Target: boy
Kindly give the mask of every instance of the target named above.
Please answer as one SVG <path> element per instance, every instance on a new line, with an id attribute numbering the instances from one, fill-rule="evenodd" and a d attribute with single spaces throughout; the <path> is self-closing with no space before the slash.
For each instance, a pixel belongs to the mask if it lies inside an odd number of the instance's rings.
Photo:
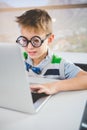
<path id="1" fill-rule="evenodd" d="M 78 90 L 80 90 L 87 89 L 87 72 L 86 72 L 82 70 L 78 67 L 71 63 L 69 63 L 63 59 L 57 56 L 51 52 L 48 46 L 51 44 L 54 38 L 54 34 L 52 32 L 52 22 L 51 18 L 48 13 L 44 10 L 38 9 L 34 9 L 27 11 L 23 14 L 17 18 L 16 22 L 17 21 L 20 27 L 21 36 L 17 38 L 16 42 L 22 46 L 24 48 L 27 53 L 27 55 L 25 52 L 25 60 L 26 68 L 29 74 L 29 76 L 38 77 L 50 78 L 55 79 L 59 79 L 55 81 L 50 83 L 46 83 L 39 85 L 31 85 L 31 89 L 37 91 L 37 93 L 55 94 L 61 91 Z"/>

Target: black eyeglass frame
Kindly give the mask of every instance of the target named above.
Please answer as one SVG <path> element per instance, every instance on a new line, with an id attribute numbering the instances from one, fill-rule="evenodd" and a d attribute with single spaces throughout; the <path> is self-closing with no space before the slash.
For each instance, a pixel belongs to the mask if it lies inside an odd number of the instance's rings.
<path id="1" fill-rule="evenodd" d="M 44 42 L 48 37 L 49 36 L 52 34 L 50 33 L 46 35 L 45 39 L 42 39 L 38 36 L 34 36 L 29 40 L 24 36 L 19 36 L 16 41 L 16 43 L 17 43 L 23 47 L 24 47 L 28 46 L 29 42 L 31 43 L 33 47 L 37 48 L 41 46 L 43 44 L 41 43 L 45 43 Z M 31 41 L 35 38 L 37 38 L 41 41 L 39 46 L 35 46 L 33 41 Z M 19 41 L 21 40 L 19 40 L 21 37 L 25 39 L 26 40 L 26 44 L 24 45 L 22 45 Z"/>

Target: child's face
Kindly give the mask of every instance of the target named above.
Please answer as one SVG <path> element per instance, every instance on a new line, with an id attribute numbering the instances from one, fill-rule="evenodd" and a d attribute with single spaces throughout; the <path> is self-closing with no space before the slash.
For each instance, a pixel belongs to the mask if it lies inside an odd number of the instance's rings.
<path id="1" fill-rule="evenodd" d="M 24 47 L 25 51 L 27 52 L 29 56 L 33 61 L 34 63 L 36 60 L 37 63 L 42 61 L 47 54 L 48 45 L 50 42 L 49 38 L 50 38 L 50 36 L 48 37 L 46 38 L 46 37 L 47 34 L 43 33 L 39 32 L 41 33 L 36 33 L 33 29 L 29 28 L 27 28 L 21 27 L 21 35 L 25 37 L 29 40 L 31 40 L 32 37 L 37 36 L 38 36 L 42 39 L 43 39 L 47 38 L 46 39 L 43 43 L 42 44 L 40 47 L 36 48 L 32 46 L 31 42 L 29 42 L 28 46 Z"/>

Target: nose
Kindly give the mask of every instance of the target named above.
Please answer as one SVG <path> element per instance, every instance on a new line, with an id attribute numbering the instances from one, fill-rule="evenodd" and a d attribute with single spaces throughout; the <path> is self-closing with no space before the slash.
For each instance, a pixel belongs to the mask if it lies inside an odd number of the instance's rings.
<path id="1" fill-rule="evenodd" d="M 30 41 L 27 46 L 27 48 L 31 49 L 34 48 L 31 43 Z"/>

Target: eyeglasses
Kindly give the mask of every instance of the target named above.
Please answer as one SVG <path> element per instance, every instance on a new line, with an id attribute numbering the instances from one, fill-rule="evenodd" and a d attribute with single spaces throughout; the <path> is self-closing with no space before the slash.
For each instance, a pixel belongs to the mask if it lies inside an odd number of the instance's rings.
<path id="1" fill-rule="evenodd" d="M 47 39 L 50 34 L 51 36 L 51 33 L 50 33 L 46 35 L 45 39 L 42 39 L 38 36 L 33 36 L 29 41 L 26 37 L 22 36 L 19 36 L 16 41 L 16 43 L 20 44 L 23 48 L 24 47 L 28 46 L 29 42 L 31 43 L 33 47 L 37 48 L 41 46 L 43 42 Z"/>

